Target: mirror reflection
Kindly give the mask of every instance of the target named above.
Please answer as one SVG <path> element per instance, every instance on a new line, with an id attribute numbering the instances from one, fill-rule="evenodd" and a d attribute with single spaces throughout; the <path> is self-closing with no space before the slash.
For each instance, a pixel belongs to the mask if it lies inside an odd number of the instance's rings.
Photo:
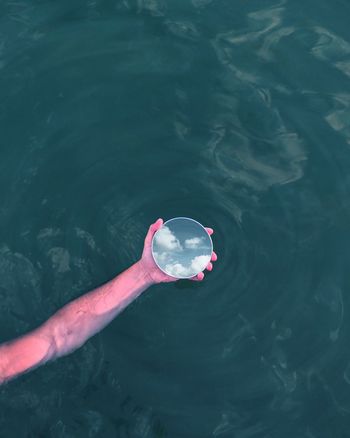
<path id="1" fill-rule="evenodd" d="M 164 222 L 163 226 L 154 234 L 152 242 L 152 252 L 155 262 L 162 271 L 171 276 L 178 278 L 189 278 L 194 276 L 204 270 L 211 259 L 213 248 L 212 240 L 205 228 L 198 222 L 193 219 L 184 217 L 177 217 Z"/>

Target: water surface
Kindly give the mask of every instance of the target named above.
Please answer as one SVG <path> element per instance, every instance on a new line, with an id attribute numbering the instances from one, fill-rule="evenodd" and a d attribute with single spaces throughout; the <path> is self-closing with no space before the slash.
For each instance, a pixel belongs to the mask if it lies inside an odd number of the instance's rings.
<path id="1" fill-rule="evenodd" d="M 140 258 L 147 227 L 159 217 L 188 216 L 214 229 L 213 242 L 219 260 L 201 283 L 185 281 L 153 286 L 102 331 L 74 353 L 27 374 L 0 388 L 0 435 L 5 437 L 238 438 L 342 438 L 350 436 L 350 190 L 350 7 L 347 1 L 322 1 L 143 0 L 3 1 L 0 9 L 0 343 L 35 328 L 66 303 L 115 276 Z"/>

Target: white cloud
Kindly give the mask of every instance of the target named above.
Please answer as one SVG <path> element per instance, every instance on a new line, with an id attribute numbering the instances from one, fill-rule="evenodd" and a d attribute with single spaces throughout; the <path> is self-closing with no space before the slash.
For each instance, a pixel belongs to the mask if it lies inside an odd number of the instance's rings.
<path id="1" fill-rule="evenodd" d="M 177 250 L 182 251 L 183 249 L 179 241 L 167 226 L 163 226 L 157 233 L 155 237 L 155 240 L 158 245 L 163 248 L 167 250 Z"/>
<path id="2" fill-rule="evenodd" d="M 176 277 L 185 277 L 190 276 L 193 271 L 192 271 L 191 267 L 186 268 L 180 263 L 174 263 L 172 264 L 167 264 L 165 267 L 165 271 L 172 275 Z"/>
<path id="3" fill-rule="evenodd" d="M 185 242 L 185 247 L 190 249 L 194 249 L 198 248 L 201 243 L 204 239 L 203 237 L 199 238 L 200 237 L 193 237 L 195 238 L 186 239 Z"/>
<path id="4" fill-rule="evenodd" d="M 189 266 L 187 268 L 180 263 L 175 263 L 165 265 L 165 271 L 172 275 L 176 277 L 186 277 L 193 276 L 205 269 L 210 260 L 210 256 L 206 255 L 201 255 L 193 258 Z"/>
<path id="5" fill-rule="evenodd" d="M 208 264 L 210 260 L 210 256 L 208 255 L 201 255 L 193 258 L 191 262 L 191 266 L 192 270 L 196 271 L 196 272 L 204 270 Z"/>
<path id="6" fill-rule="evenodd" d="M 165 251 L 161 252 L 157 252 L 155 251 L 153 252 L 155 259 L 158 261 L 156 262 L 162 263 L 169 262 L 171 258 L 171 254 Z"/>

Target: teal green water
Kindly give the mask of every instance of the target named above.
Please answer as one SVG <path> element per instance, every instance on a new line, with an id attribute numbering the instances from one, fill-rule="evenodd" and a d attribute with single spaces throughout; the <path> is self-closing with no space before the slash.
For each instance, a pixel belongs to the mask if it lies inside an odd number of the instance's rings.
<path id="1" fill-rule="evenodd" d="M 67 302 L 112 278 L 139 259 L 147 229 L 158 217 L 188 216 L 214 229 L 213 242 L 219 260 L 201 283 L 187 281 L 153 286 L 102 331 L 74 353 L 16 379 L 0 389 L 0 437 L 237 438 L 346 438 L 350 436 L 350 69 L 350 3 L 335 1 L 130 0 L 0 1 L 0 343 L 34 329 Z"/>

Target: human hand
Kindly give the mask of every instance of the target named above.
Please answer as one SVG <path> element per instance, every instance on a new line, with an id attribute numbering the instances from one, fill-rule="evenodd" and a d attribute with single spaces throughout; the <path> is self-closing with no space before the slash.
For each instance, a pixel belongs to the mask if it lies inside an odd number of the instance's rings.
<path id="1" fill-rule="evenodd" d="M 163 219 L 159 218 L 155 223 L 151 224 L 148 230 L 147 234 L 145 238 L 143 252 L 139 263 L 141 267 L 145 272 L 149 278 L 152 283 L 173 282 L 180 279 L 168 275 L 163 272 L 159 268 L 156 264 L 153 258 L 151 249 L 153 236 L 157 230 L 161 228 L 163 224 Z M 217 260 L 217 255 L 213 250 L 211 260 L 206 267 L 207 270 L 210 271 L 214 268 L 212 262 Z M 202 281 L 205 275 L 201 272 L 193 277 L 189 278 L 189 280 L 196 281 Z M 213 234 L 213 228 L 205 227 L 209 235 Z"/>

